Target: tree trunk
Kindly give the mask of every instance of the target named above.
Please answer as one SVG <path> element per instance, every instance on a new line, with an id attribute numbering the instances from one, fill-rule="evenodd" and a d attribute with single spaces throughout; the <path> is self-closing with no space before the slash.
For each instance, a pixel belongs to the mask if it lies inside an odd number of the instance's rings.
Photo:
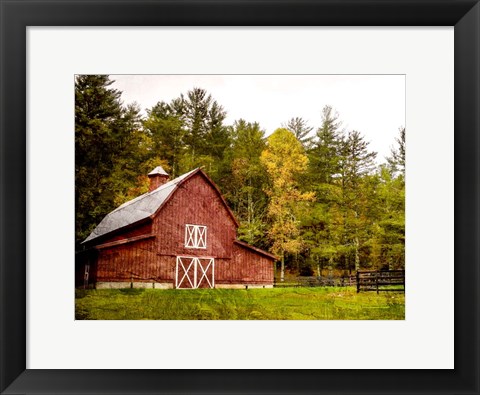
<path id="1" fill-rule="evenodd" d="M 281 282 L 284 282 L 285 267 L 284 260 L 284 253 L 282 253 L 281 262 L 281 275 L 280 273 L 281 279 L 280 277 Z"/>
<path id="2" fill-rule="evenodd" d="M 355 237 L 354 241 L 355 251 L 355 269 L 357 272 L 360 268 L 359 253 L 359 242 L 358 237 Z"/>
<path id="3" fill-rule="evenodd" d="M 247 222 L 249 227 L 248 231 L 249 237 L 249 243 L 253 244 L 254 240 L 253 239 L 253 231 L 252 227 L 253 217 L 253 199 L 251 189 L 251 179 L 249 179 L 249 188 L 247 196 Z"/>

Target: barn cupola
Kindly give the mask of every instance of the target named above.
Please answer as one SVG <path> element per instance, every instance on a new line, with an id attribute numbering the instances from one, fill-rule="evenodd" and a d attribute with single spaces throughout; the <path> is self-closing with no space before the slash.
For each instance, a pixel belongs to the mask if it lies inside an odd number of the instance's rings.
<path id="1" fill-rule="evenodd" d="M 150 180 L 149 192 L 150 192 L 156 189 L 160 186 L 164 184 L 169 181 L 169 176 L 161 166 L 158 166 L 148 174 L 148 176 Z"/>

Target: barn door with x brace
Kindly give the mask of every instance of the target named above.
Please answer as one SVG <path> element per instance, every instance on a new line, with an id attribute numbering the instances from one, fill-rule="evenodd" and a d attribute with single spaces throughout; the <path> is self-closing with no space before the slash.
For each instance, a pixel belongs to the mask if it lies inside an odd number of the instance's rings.
<path id="1" fill-rule="evenodd" d="M 175 288 L 180 289 L 212 288 L 214 288 L 214 258 L 205 258 L 193 257 L 177 256 L 176 263 L 176 269 Z"/>

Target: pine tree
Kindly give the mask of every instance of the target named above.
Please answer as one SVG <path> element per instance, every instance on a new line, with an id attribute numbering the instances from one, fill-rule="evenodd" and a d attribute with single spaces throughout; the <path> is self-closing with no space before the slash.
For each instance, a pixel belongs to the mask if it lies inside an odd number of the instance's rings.
<path id="1" fill-rule="evenodd" d="M 104 182 L 109 176 L 113 165 L 113 153 L 110 148 L 114 142 L 114 136 L 113 132 L 122 113 L 122 104 L 120 100 L 121 92 L 108 87 L 113 83 L 107 75 L 80 75 L 75 78 L 75 187 L 76 209 L 76 241 L 82 240 L 99 220 L 109 204 L 98 204 L 104 201 L 104 194 L 108 189 Z"/>
<path id="2" fill-rule="evenodd" d="M 240 227 L 238 230 L 240 239 L 257 246 L 265 248 L 267 244 L 262 241 L 265 226 L 264 222 L 267 200 L 263 187 L 266 181 L 266 172 L 260 161 L 260 156 L 262 152 L 266 147 L 265 134 L 258 123 L 250 123 L 240 119 L 234 123 L 232 132 L 233 136 L 233 143 L 231 157 L 231 165 L 232 171 L 229 186 L 229 196 L 240 223 Z"/>
<path id="3" fill-rule="evenodd" d="M 160 102 L 147 111 L 147 118 L 144 122 L 144 127 L 151 139 L 152 154 L 157 162 L 166 161 L 166 167 L 170 169 L 171 176 L 176 178 L 180 173 L 180 162 L 185 151 L 184 142 L 186 131 L 182 115 L 175 106 L 175 102 L 172 102 L 170 105 L 164 102 Z"/>
<path id="4" fill-rule="evenodd" d="M 170 103 L 160 102 L 147 111 L 148 117 L 144 124 L 145 128 L 152 138 L 153 150 L 158 160 L 166 160 L 171 170 L 173 176 L 189 171 L 196 167 L 203 167 L 209 174 L 215 182 L 219 182 L 226 175 L 228 164 L 224 162 L 231 145 L 231 129 L 224 124 L 226 113 L 223 107 L 216 101 L 204 89 L 194 88 L 185 94 L 173 99 Z"/>
<path id="5" fill-rule="evenodd" d="M 377 241 L 381 248 L 380 252 L 381 266 L 391 269 L 405 269 L 405 184 L 402 176 L 396 177 L 392 177 L 390 170 L 383 166 L 379 170 L 379 176 L 380 182 L 378 190 L 378 203 L 379 217 L 376 235 Z"/>
<path id="6" fill-rule="evenodd" d="M 342 196 L 341 208 L 343 215 L 344 237 L 343 245 L 345 253 L 345 259 L 348 260 L 348 256 L 353 252 L 354 260 L 355 270 L 359 270 L 360 266 L 360 260 L 359 251 L 361 246 L 361 242 L 365 237 L 363 233 L 366 228 L 364 212 L 367 200 L 365 177 L 373 171 L 375 167 L 376 152 L 372 152 L 368 150 L 368 144 L 358 131 L 351 131 L 342 139 L 340 148 L 339 165 L 340 175 L 339 182 L 341 186 Z M 350 264 L 346 265 L 350 268 Z"/>
<path id="7" fill-rule="evenodd" d="M 309 189 L 315 191 L 316 197 L 309 214 L 303 216 L 301 234 L 308 248 L 307 253 L 311 255 L 309 261 L 313 269 L 316 269 L 319 276 L 322 268 L 326 265 L 333 267 L 335 259 L 342 243 L 340 235 L 343 232 L 338 210 L 341 192 L 336 182 L 340 171 L 339 166 L 342 131 L 338 113 L 330 106 L 325 106 L 322 110 L 322 123 L 316 133 L 316 137 L 308 152 L 309 161 L 308 176 L 304 179 Z"/>
<path id="8" fill-rule="evenodd" d="M 313 128 L 313 127 L 308 126 L 306 122 L 303 118 L 299 117 L 295 117 L 290 119 L 286 124 L 282 125 L 282 127 L 292 132 L 295 136 L 300 142 L 305 149 L 309 149 L 314 137 L 309 135 Z"/>
<path id="9" fill-rule="evenodd" d="M 390 167 L 391 171 L 395 174 L 399 173 L 404 176 L 405 176 L 405 127 L 400 127 L 399 132 L 400 136 L 395 139 L 397 144 L 397 148 L 391 148 L 391 156 L 386 159 Z"/>
<path id="10" fill-rule="evenodd" d="M 82 241 L 102 218 L 118 204 L 127 199 L 129 191 L 139 185 L 138 173 L 142 170 L 142 163 L 148 154 L 144 148 L 145 137 L 141 129 L 140 119 L 138 106 L 134 104 L 124 107 L 120 99 L 121 92 L 110 87 L 113 82 L 107 75 L 80 75 L 75 78 L 75 185 L 76 227 L 75 236 L 77 242 Z"/>
<path id="11" fill-rule="evenodd" d="M 182 118 L 187 130 L 184 139 L 192 164 L 196 164 L 199 157 L 210 155 L 214 157 L 218 157 L 228 143 L 224 140 L 227 136 L 227 131 L 222 124 L 227 114 L 222 106 L 217 103 L 204 89 L 198 88 L 194 88 L 185 95 L 181 94 L 180 99 L 177 105 L 182 113 Z M 212 144 L 214 148 L 212 153 Z"/>
<path id="12" fill-rule="evenodd" d="M 338 113 L 334 112 L 331 106 L 325 106 L 322 111 L 322 124 L 316 133 L 316 138 L 309 153 L 310 165 L 310 172 L 315 183 L 322 183 L 327 184 L 331 183 L 333 177 L 337 176 L 339 171 L 338 167 L 340 138 L 342 133 L 341 126 Z"/>

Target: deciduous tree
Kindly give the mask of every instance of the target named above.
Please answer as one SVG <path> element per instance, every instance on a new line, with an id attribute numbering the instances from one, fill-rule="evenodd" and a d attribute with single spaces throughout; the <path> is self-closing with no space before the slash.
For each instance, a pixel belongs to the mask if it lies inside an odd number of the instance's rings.
<path id="1" fill-rule="evenodd" d="M 271 220 L 269 236 L 272 241 L 272 251 L 280 256 L 281 262 L 281 272 L 280 279 L 284 282 L 285 270 L 285 253 L 295 253 L 300 250 L 301 244 L 299 228 L 300 222 L 297 216 L 298 205 L 304 202 L 313 200 L 314 196 L 313 192 L 301 192 L 298 185 L 297 178 L 300 173 L 307 171 L 308 159 L 301 144 L 291 132 L 285 129 L 278 129 L 268 137 L 268 145 L 261 155 L 261 160 L 270 178 L 270 186 L 267 191 L 270 198 L 268 209 L 268 214 Z"/>

